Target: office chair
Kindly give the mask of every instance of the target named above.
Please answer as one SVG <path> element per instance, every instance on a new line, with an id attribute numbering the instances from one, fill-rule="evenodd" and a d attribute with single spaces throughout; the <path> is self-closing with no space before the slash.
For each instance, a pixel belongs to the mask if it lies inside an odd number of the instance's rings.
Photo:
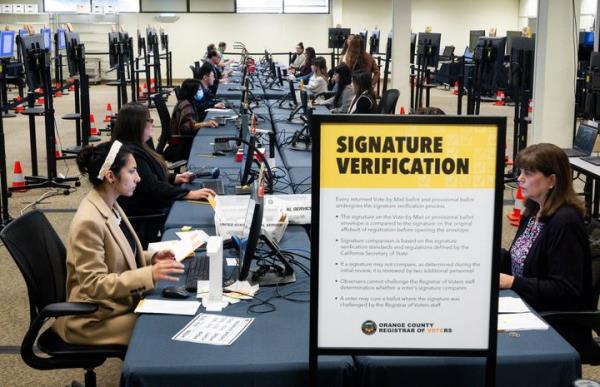
<path id="1" fill-rule="evenodd" d="M 180 173 L 181 168 L 187 164 L 187 160 L 177 160 L 168 158 L 164 153 L 167 143 L 171 144 L 189 143 L 190 145 L 195 135 L 172 135 L 170 125 L 171 117 L 164 97 L 160 94 L 153 94 L 151 97 L 159 115 L 161 126 L 161 132 L 158 143 L 155 150 L 166 158 L 165 159 L 173 163 L 169 165 L 169 169 L 173 170 L 177 173 Z"/>
<path id="2" fill-rule="evenodd" d="M 399 98 L 399 90 L 395 89 L 388 89 L 384 91 L 384 92 L 381 98 L 379 106 L 379 114 L 394 114 L 398 98 Z"/>
<path id="3" fill-rule="evenodd" d="M 600 311 L 596 310 L 590 311 L 551 311 L 539 313 L 542 318 L 551 325 L 564 323 L 595 331 L 598 335 L 600 332 Z M 588 346 L 584 348 L 575 348 L 580 354 L 582 364 L 600 365 L 600 337 L 596 336 Z M 593 254 L 592 261 L 592 287 L 594 294 L 595 306 L 598 302 L 598 295 L 600 291 L 600 256 Z M 588 225 L 588 231 L 591 229 Z M 591 251 L 594 252 L 593 246 Z M 594 242 L 592 240 L 592 247 Z"/>
<path id="4" fill-rule="evenodd" d="M 127 214 L 127 218 L 135 231 L 141 244 L 143 249 L 147 250 L 149 243 L 157 242 L 160 241 L 159 231 L 162 231 L 170 208 L 166 208 L 155 213 L 142 215 L 133 215 Z"/>
<path id="5" fill-rule="evenodd" d="M 117 358 L 124 359 L 127 347 L 119 345 L 106 345 L 98 346 L 69 344 L 65 342 L 50 328 L 42 332 L 36 342 L 38 336 L 47 319 L 72 315 L 85 315 L 95 312 L 98 308 L 97 304 L 82 302 L 66 302 L 66 249 L 57 234 L 41 211 L 35 210 L 25 214 L 14 220 L 0 232 L 0 237 L 24 277 L 28 290 L 30 317 L 30 325 L 21 344 L 21 357 L 28 366 L 41 370 L 73 368 L 85 368 L 85 386 L 96 386 L 95 368 L 103 364 L 107 358 Z M 36 344 L 38 349 L 49 356 L 40 358 L 34 351 Z M 79 385 L 74 381 L 72 385 Z"/>

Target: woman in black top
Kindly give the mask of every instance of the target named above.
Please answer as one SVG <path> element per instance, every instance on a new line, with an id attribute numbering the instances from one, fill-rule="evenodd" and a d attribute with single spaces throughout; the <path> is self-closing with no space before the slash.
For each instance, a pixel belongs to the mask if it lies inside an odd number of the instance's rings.
<path id="1" fill-rule="evenodd" d="M 367 72 L 363 70 L 357 70 L 352 75 L 352 82 L 355 96 L 347 113 L 367 114 L 376 112 L 376 107 L 375 98 L 371 86 L 371 75 Z"/>
<path id="2" fill-rule="evenodd" d="M 174 201 L 183 199 L 194 200 L 205 200 L 210 195 L 215 195 L 214 191 L 206 189 L 191 190 L 181 187 L 181 184 L 190 183 L 194 178 L 192 171 L 179 174 L 169 173 L 162 157 L 149 147 L 146 143 L 152 137 L 153 121 L 146 106 L 136 103 L 129 103 L 124 105 L 118 114 L 112 137 L 126 144 L 133 154 L 137 164 L 137 170 L 141 179 L 131 197 L 120 196 L 119 203 L 127 215 L 131 216 L 164 213 L 168 211 Z"/>
<path id="3" fill-rule="evenodd" d="M 584 205 L 577 197 L 573 188 L 569 161 L 565 153 L 554 144 L 537 144 L 528 147 L 519 153 L 515 161 L 521 171 L 518 181 L 526 200 L 524 216 L 509 251 L 503 251 L 501 265 L 500 288 L 509 288 L 513 290 L 538 312 L 555 310 L 596 310 L 597 295 L 593 295 L 591 277 L 591 259 L 589 242 L 583 219 L 585 211 Z M 562 324 L 554 327 L 574 346 L 580 350 L 590 343 L 591 337 L 589 330 Z"/>

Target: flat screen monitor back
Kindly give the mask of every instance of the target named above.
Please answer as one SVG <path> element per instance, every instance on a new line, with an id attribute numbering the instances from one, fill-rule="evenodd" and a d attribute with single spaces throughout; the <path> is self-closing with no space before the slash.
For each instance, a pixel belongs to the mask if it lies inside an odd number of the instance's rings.
<path id="1" fill-rule="evenodd" d="M 36 58 L 33 54 L 33 51 L 39 49 L 44 51 L 44 38 L 40 33 L 32 35 L 21 37 L 21 52 L 25 68 L 27 83 L 30 90 L 33 90 L 44 86 L 42 80 L 42 72 L 45 70 L 39 66 Z M 50 55 L 46 50 L 45 60 L 45 64 L 48 68 L 50 65 Z"/>
<path id="2" fill-rule="evenodd" d="M 509 79 L 511 88 L 516 88 L 528 90 L 532 90 L 533 84 L 534 63 L 535 55 L 535 38 L 519 37 L 513 39 L 510 55 L 511 69 L 509 73 L 511 79 Z"/>
<path id="3" fill-rule="evenodd" d="M 15 31 L 0 31 L 0 58 L 11 58 L 14 52 L 15 36 Z"/>
<path id="4" fill-rule="evenodd" d="M 380 35 L 380 30 L 376 30 L 371 31 L 371 35 L 369 39 L 370 43 L 370 54 L 377 54 L 379 53 Z"/>
<path id="5" fill-rule="evenodd" d="M 59 29 L 57 30 L 57 34 L 56 36 L 58 40 L 58 49 L 60 50 L 64 50 L 66 49 L 65 32 L 67 30 L 63 29 Z"/>
<path id="6" fill-rule="evenodd" d="M 479 41 L 479 38 L 485 36 L 485 30 L 472 30 L 470 31 L 469 44 L 469 49 L 473 52 L 474 52 Z"/>
<path id="7" fill-rule="evenodd" d="M 118 65 L 118 48 L 120 40 L 119 39 L 119 33 L 115 32 L 109 32 L 108 35 L 109 58 L 109 65 L 112 70 Z"/>
<path id="8" fill-rule="evenodd" d="M 328 28 L 328 48 L 342 48 L 347 38 L 350 34 L 350 28 Z"/>
<path id="9" fill-rule="evenodd" d="M 593 51 L 594 41 L 594 33 L 587 31 L 583 31 L 579 33 L 578 59 L 580 61 L 589 62 L 591 53 Z"/>
<path id="10" fill-rule="evenodd" d="M 249 274 L 251 263 L 255 256 L 256 248 L 260 237 L 262 225 L 263 213 L 263 203 L 259 200 L 249 199 L 249 207 L 246 216 L 246 222 L 247 224 L 250 218 L 250 225 L 246 239 L 242 241 L 240 248 L 239 273 L 239 281 L 246 280 Z"/>
<path id="11" fill-rule="evenodd" d="M 506 41 L 506 37 L 498 37 L 494 38 L 488 37 L 480 37 L 478 44 L 476 48 L 475 57 L 477 57 L 486 47 L 491 48 L 493 65 L 485 67 L 481 74 L 480 83 L 483 91 L 491 92 L 495 92 L 498 87 L 498 81 L 503 70 L 504 62 L 504 57 Z"/>
<path id="12" fill-rule="evenodd" d="M 65 31 L 65 37 L 67 56 L 67 60 L 68 68 L 70 76 L 74 76 L 79 75 L 79 70 L 77 62 L 77 47 L 80 41 L 78 33 Z"/>
<path id="13" fill-rule="evenodd" d="M 506 54 L 504 55 L 510 56 L 511 54 L 512 44 L 514 39 L 522 37 L 522 32 L 520 31 L 507 31 L 506 34 L 507 39 L 506 44 Z"/>
<path id="14" fill-rule="evenodd" d="M 418 46 L 417 53 L 423 55 L 422 60 L 424 60 L 427 67 L 432 67 L 437 68 L 439 58 L 439 54 L 441 38 L 441 33 L 418 33 Z M 430 47 L 430 49 L 423 50 L 426 47 Z"/>

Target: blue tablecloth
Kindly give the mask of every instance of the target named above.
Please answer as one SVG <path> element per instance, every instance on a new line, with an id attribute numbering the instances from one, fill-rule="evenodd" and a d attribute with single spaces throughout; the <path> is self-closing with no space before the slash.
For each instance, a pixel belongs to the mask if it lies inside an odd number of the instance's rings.
<path id="1" fill-rule="evenodd" d="M 297 168 L 289 168 L 288 173 L 293 188 L 295 193 L 298 194 L 311 193 L 312 183 L 312 169 L 309 167 L 301 167 Z"/>
<path id="2" fill-rule="evenodd" d="M 254 387 L 258 386 L 281 387 L 308 386 L 308 353 L 309 303 L 282 299 L 278 297 L 270 301 L 277 309 L 272 313 L 248 315 L 249 301 L 244 301 L 226 308 L 222 313 L 229 316 L 254 317 L 254 323 L 230 346 L 213 346 L 170 340 L 173 336 L 191 320 L 191 316 L 142 315 L 138 318 L 122 369 L 121 386 L 219 386 Z M 355 373 L 351 356 L 322 357 L 319 362 L 321 383 L 328 386 L 354 386 Z M 309 279 L 301 270 L 296 268 L 297 283 L 275 288 L 262 288 L 256 296 L 262 299 L 293 293 L 290 297 L 299 300 L 308 300 Z M 301 226 L 289 227 L 280 244 L 281 249 L 309 249 L 309 238 Z M 173 230 L 168 230 L 163 239 L 173 239 Z M 157 289 L 173 284 L 160 282 Z M 148 297 L 159 297 L 158 290 Z M 205 312 L 201 306 L 199 313 Z"/>

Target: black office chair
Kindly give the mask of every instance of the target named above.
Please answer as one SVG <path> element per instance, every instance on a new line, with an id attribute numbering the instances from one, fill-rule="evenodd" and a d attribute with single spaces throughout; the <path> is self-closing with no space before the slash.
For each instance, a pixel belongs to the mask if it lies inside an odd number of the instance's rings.
<path id="1" fill-rule="evenodd" d="M 25 280 L 28 289 L 30 316 L 30 326 L 21 344 L 21 357 L 28 366 L 41 370 L 73 368 L 85 368 L 85 385 L 95 387 L 96 381 L 95 368 L 103 364 L 107 358 L 117 358 L 124 359 L 127 347 L 119 345 L 107 345 L 99 346 L 66 344 L 50 327 L 38 336 L 47 319 L 73 315 L 85 315 L 95 312 L 99 306 L 93 303 L 77 302 L 66 302 L 66 250 L 60 239 L 42 212 L 35 210 L 16 218 L 0 232 L 0 238 L 19 268 Z M 38 356 L 34 351 L 36 344 L 38 349 L 49 356 L 47 357 Z"/>
<path id="2" fill-rule="evenodd" d="M 592 330 L 600 335 L 600 311 L 595 310 L 591 311 L 555 311 L 543 312 L 539 314 L 551 325 L 566 324 L 572 326 L 576 326 L 582 329 Z M 580 348 L 576 348 L 580 355 L 582 364 L 600 365 L 600 337 L 596 336 L 590 344 Z M 597 305 L 600 288 L 600 256 L 594 253 L 594 243 L 592 240 L 592 286 L 594 294 L 595 305 Z M 588 225 L 588 232 L 592 229 Z M 593 237 L 592 232 L 589 236 Z"/>
<path id="3" fill-rule="evenodd" d="M 161 126 L 161 132 L 158 143 L 155 150 L 160 154 L 164 156 L 166 160 L 172 162 L 168 167 L 176 172 L 174 173 L 179 173 L 182 167 L 186 165 L 188 161 L 177 158 L 172 158 L 165 154 L 165 148 L 167 143 L 174 142 L 189 143 L 190 145 L 195 135 L 172 135 L 170 126 L 171 118 L 165 99 L 161 94 L 153 94 L 151 97 L 159 115 Z"/>
<path id="4" fill-rule="evenodd" d="M 379 106 L 379 114 L 394 114 L 395 112 L 397 101 L 399 97 L 399 90 L 395 89 L 388 89 L 384 91 L 384 92 L 381 98 Z"/>

